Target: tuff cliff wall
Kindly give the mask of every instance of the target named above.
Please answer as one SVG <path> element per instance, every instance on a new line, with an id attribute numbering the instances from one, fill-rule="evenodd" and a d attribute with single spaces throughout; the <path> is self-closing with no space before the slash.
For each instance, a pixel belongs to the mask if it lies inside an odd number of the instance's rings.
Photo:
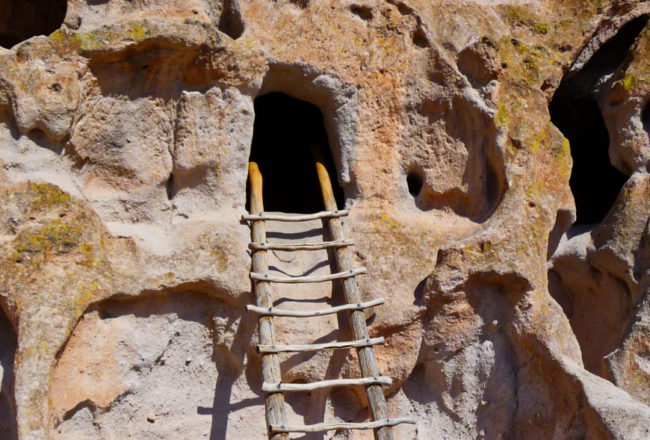
<path id="1" fill-rule="evenodd" d="M 650 437 L 650 140 L 649 3 L 642 1 L 539 1 L 110 0 L 58 2 L 9 2 L 0 20 L 0 175 L 0 432 L 2 439 L 264 439 L 265 431 L 259 359 L 255 351 L 256 320 L 243 310 L 251 302 L 249 229 L 239 218 L 245 212 L 247 167 L 255 123 L 255 97 L 279 91 L 319 107 L 349 216 L 344 227 L 357 244 L 354 257 L 370 271 L 359 279 L 365 300 L 383 296 L 387 303 L 367 316 L 372 335 L 388 340 L 377 352 L 380 370 L 394 379 L 386 391 L 392 415 L 417 418 L 418 425 L 395 428 L 399 439 L 645 439 Z M 369 415 L 362 391 L 340 389 L 288 397 L 292 421 L 310 423 L 326 420 L 364 421 Z M 286 381 L 298 382 L 358 375 L 355 353 L 338 352 L 314 356 L 287 356 L 282 363 Z M 278 320 L 278 337 L 287 343 L 350 338 L 343 314 L 308 324 Z M 324 254 L 290 256 L 276 252 L 270 261 L 279 270 L 295 274 L 328 272 Z M 280 295 L 314 303 L 336 303 L 341 293 L 327 284 L 310 290 L 275 291 Z M 370 439 L 371 433 L 333 433 L 303 438 Z M 317 223 L 302 231 L 275 229 L 278 240 L 291 232 L 315 240 Z"/>

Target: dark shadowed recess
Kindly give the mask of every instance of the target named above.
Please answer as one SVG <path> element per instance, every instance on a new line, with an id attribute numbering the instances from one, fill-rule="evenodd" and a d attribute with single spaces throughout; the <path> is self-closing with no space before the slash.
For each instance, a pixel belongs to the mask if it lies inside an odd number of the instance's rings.
<path id="1" fill-rule="evenodd" d="M 649 139 L 650 137 L 650 102 L 647 102 L 643 111 L 643 113 L 641 113 L 641 121 L 643 124 L 643 128 L 648 134 Z"/>
<path id="2" fill-rule="evenodd" d="M 424 182 L 424 177 L 422 172 L 420 169 L 416 169 L 410 168 L 407 174 L 407 185 L 409 192 L 413 197 L 417 197 L 420 193 L 422 189 Z"/>
<path id="3" fill-rule="evenodd" d="M 350 11 L 361 19 L 365 21 L 369 21 L 373 19 L 374 14 L 372 9 L 370 6 L 357 4 L 350 5 Z"/>
<path id="4" fill-rule="evenodd" d="M 219 30 L 225 33 L 233 39 L 238 39 L 243 34 L 245 27 L 242 17 L 238 0 L 224 0 L 222 12 L 218 26 Z"/>
<path id="5" fill-rule="evenodd" d="M 612 73 L 624 62 L 633 43 L 648 21 L 648 16 L 641 16 L 631 21 L 624 26 L 594 54 L 581 70 L 566 75 L 554 95 L 549 107 L 552 122 L 560 129 L 570 142 L 574 164 L 569 184 L 575 199 L 577 215 L 576 225 L 597 223 L 601 222 L 612 206 L 627 177 L 611 165 L 608 154 L 609 136 L 597 100 L 603 78 Z"/>
<path id="6" fill-rule="evenodd" d="M 323 210 L 322 198 L 312 155 L 311 145 L 320 151 L 331 179 L 338 208 L 344 208 L 344 197 L 342 189 L 337 185 L 337 175 L 331 153 L 321 111 L 314 105 L 281 93 L 271 93 L 257 98 L 254 103 L 255 113 L 254 130 L 250 160 L 258 163 L 263 179 L 263 196 L 265 210 L 295 213 L 311 213 Z"/>
<path id="7" fill-rule="evenodd" d="M 0 439 L 5 440 L 18 440 L 15 408 L 14 389 L 14 377 L 13 373 L 14 359 L 17 346 L 17 341 L 16 334 L 9 320 L 0 307 Z"/>
<path id="8" fill-rule="evenodd" d="M 38 35 L 49 35 L 60 27 L 65 17 L 67 4 L 66 0 L 0 0 L 0 47 L 9 48 L 25 40 Z"/>

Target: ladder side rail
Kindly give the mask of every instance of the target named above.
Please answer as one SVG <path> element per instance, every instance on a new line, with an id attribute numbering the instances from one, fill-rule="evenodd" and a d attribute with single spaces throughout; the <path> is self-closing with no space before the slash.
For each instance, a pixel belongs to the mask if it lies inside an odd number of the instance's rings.
<path id="1" fill-rule="evenodd" d="M 337 207 L 328 173 L 315 148 L 311 148 L 315 158 L 316 167 L 325 209 L 329 211 L 335 211 Z M 366 389 L 370 408 L 374 420 L 381 420 L 390 418 L 385 396 L 381 385 L 368 385 Z M 374 377 L 379 376 L 373 349 L 372 347 L 357 348 L 362 375 L 366 377 Z M 369 335 L 363 311 L 352 311 L 350 315 L 351 326 L 353 331 L 354 339 L 368 339 Z M 352 270 L 354 266 L 352 258 L 348 248 L 343 247 L 334 249 L 338 270 L 342 272 Z M 346 278 L 342 284 L 347 302 L 352 304 L 361 302 L 361 297 L 358 285 L 354 278 Z M 342 222 L 337 216 L 326 220 L 329 227 L 331 240 L 341 240 L 345 239 Z M 394 440 L 393 432 L 391 426 L 384 426 L 376 429 L 375 434 L 376 440 Z"/>
<path id="2" fill-rule="evenodd" d="M 270 440 L 284 440 L 288 439 L 288 434 L 272 432 L 270 427 L 274 425 L 282 425 L 287 423 L 287 419 L 284 404 L 284 395 L 280 393 L 272 393 L 265 396 L 266 419 L 269 432 Z M 260 214 L 264 213 L 262 193 L 262 176 L 256 163 L 250 161 L 249 166 L 250 192 L 250 214 Z M 281 382 L 281 372 L 278 354 L 270 353 L 261 355 L 263 377 L 265 382 Z M 272 316 L 260 316 L 259 321 L 259 344 L 276 344 Z M 273 307 L 269 283 L 265 281 L 254 281 L 256 300 L 256 306 L 266 308 Z M 264 273 L 268 272 L 267 254 L 265 250 L 252 251 L 252 265 L 255 272 Z M 258 220 L 251 223 L 252 238 L 254 242 L 266 242 L 266 228 L 264 220 Z"/>

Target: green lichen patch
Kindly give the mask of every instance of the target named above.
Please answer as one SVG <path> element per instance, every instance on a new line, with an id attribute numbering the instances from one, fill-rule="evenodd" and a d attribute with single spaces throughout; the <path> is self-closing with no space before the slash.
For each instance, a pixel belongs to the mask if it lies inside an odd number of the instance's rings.
<path id="1" fill-rule="evenodd" d="M 166 40 L 172 45 L 178 45 L 186 48 L 193 47 L 197 48 L 205 43 L 217 44 L 221 41 L 216 31 L 205 23 L 193 22 L 187 22 L 182 24 L 152 19 L 145 19 L 141 20 L 133 20 L 105 26 L 85 32 L 79 32 L 77 36 L 80 42 L 80 49 L 82 53 L 111 51 L 118 51 L 132 45 L 152 40 Z"/>
<path id="2" fill-rule="evenodd" d="M 625 97 L 643 95 L 650 90 L 650 64 L 648 60 L 650 56 L 650 28 L 646 27 L 637 38 L 629 53 L 630 54 L 625 67 L 620 78 L 613 86 L 620 86 L 625 92 Z"/>
<path id="3" fill-rule="evenodd" d="M 17 254 L 21 255 L 26 253 L 33 254 L 49 254 L 53 253 L 57 254 L 68 253 L 78 248 L 82 237 L 82 229 L 76 226 L 70 226 L 64 223 L 60 220 L 56 219 L 35 230 L 24 232 L 18 236 L 15 242 L 15 247 Z"/>
<path id="4" fill-rule="evenodd" d="M 635 87 L 637 80 L 637 76 L 630 72 L 627 72 L 624 77 L 622 83 L 623 88 L 627 91 L 631 90 Z"/>
<path id="5" fill-rule="evenodd" d="M 548 33 L 550 28 L 549 24 L 543 23 L 535 23 L 534 25 L 533 23 L 533 28 L 536 33 L 544 34 L 544 35 Z"/>
<path id="6" fill-rule="evenodd" d="M 54 208 L 54 207 L 65 208 L 69 207 L 71 199 L 70 195 L 64 192 L 56 186 L 46 183 L 31 183 L 29 187 L 29 192 L 32 199 L 31 204 L 33 209 L 40 210 L 48 210 Z"/>
<path id="7" fill-rule="evenodd" d="M 9 271 L 18 277 L 22 270 L 36 270 L 53 261 L 61 259 L 90 267 L 99 267 L 103 252 L 99 243 L 102 230 L 101 225 L 88 210 L 83 202 L 76 200 L 56 186 L 48 183 L 34 183 L 30 182 L 0 193 L 0 202 L 4 206 L 13 206 L 14 213 L 7 217 L 7 221 L 16 216 L 26 220 L 15 232 L 15 238 L 4 243 L 0 249 L 7 259 L 6 263 L 18 265 Z"/>
<path id="8" fill-rule="evenodd" d="M 527 28 L 538 34 L 544 35 L 548 34 L 551 26 L 550 24 L 545 22 L 543 18 L 529 5 L 524 6 L 512 5 L 505 5 L 503 10 L 506 21 L 513 26 L 522 26 Z"/>
<path id="9" fill-rule="evenodd" d="M 81 46 L 81 40 L 78 33 L 67 29 L 61 29 L 50 35 L 50 42 L 52 46 L 59 55 L 66 55 L 77 52 Z"/>
<path id="10" fill-rule="evenodd" d="M 498 53 L 501 65 L 509 80 L 518 82 L 524 85 L 536 88 L 541 88 L 546 78 L 552 76 L 548 70 L 553 68 L 554 56 L 545 46 L 541 45 L 530 46 L 520 39 L 504 37 L 498 42 Z"/>
<path id="11" fill-rule="evenodd" d="M 394 219 L 390 217 L 385 214 L 382 214 L 381 219 L 384 225 L 388 227 L 391 230 L 395 230 L 402 229 L 403 225 Z"/>
<path id="12" fill-rule="evenodd" d="M 82 286 L 78 289 L 78 293 L 73 297 L 72 306 L 74 309 L 74 313 L 76 317 L 80 317 L 85 311 L 89 304 L 90 304 L 97 300 L 102 298 L 105 292 L 104 288 L 96 281 L 92 281 Z"/>

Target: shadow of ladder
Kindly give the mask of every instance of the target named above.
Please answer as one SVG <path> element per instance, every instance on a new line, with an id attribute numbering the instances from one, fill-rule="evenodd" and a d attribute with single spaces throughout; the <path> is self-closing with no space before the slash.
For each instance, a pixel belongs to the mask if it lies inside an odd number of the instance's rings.
<path id="1" fill-rule="evenodd" d="M 372 346 L 383 343 L 384 337 L 370 339 L 363 311 L 367 308 L 382 304 L 384 299 L 362 302 L 358 285 L 354 277 L 367 272 L 364 267 L 354 268 L 349 246 L 353 245 L 352 240 L 345 239 L 341 218 L 349 214 L 347 210 L 338 210 L 333 193 L 330 179 L 322 160 L 317 155 L 315 159 L 325 210 L 319 213 L 302 215 L 265 214 L 262 199 L 262 177 L 256 162 L 249 163 L 250 194 L 250 214 L 241 218 L 251 224 L 252 241 L 249 245 L 252 253 L 252 271 L 250 275 L 254 282 L 256 298 L 256 305 L 247 306 L 248 311 L 259 314 L 259 338 L 258 351 L 261 356 L 264 382 L 262 388 L 265 398 L 266 419 L 269 438 L 273 440 L 286 439 L 289 433 L 298 432 L 304 433 L 348 429 L 374 429 L 375 440 L 394 440 L 392 427 L 402 423 L 415 424 L 414 420 L 403 418 L 390 418 L 382 386 L 391 384 L 391 378 L 379 375 Z M 288 425 L 284 405 L 284 392 L 308 392 L 316 389 L 356 385 L 365 386 L 373 421 L 362 423 L 321 423 L 309 425 Z M 363 378 L 326 380 L 303 384 L 282 383 L 278 353 L 356 348 Z M 281 345 L 276 343 L 272 317 L 283 317 L 306 318 L 337 313 L 341 311 L 349 311 L 354 340 L 321 344 Z M 347 304 L 326 309 L 307 311 L 281 310 L 273 307 L 270 292 L 270 283 L 311 283 L 327 281 L 341 279 Z M 293 251 L 333 249 L 339 272 L 322 276 L 276 277 L 268 274 L 267 250 Z M 266 221 L 306 221 L 316 219 L 325 219 L 332 240 L 320 243 L 286 244 L 273 244 L 266 241 Z"/>

